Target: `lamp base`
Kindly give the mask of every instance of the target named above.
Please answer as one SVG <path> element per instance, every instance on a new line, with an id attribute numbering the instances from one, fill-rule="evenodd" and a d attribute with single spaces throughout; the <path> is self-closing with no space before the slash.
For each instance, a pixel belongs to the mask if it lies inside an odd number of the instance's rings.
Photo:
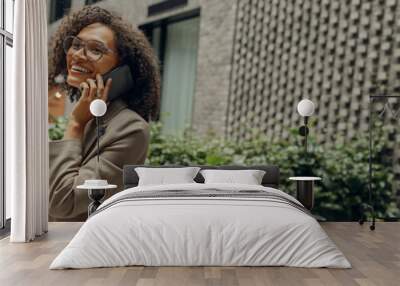
<path id="1" fill-rule="evenodd" d="M 88 195 L 92 202 L 89 204 L 88 209 L 88 216 L 92 216 L 90 215 L 95 212 L 100 205 L 101 204 L 101 200 L 104 198 L 105 194 L 105 189 L 89 189 Z"/>

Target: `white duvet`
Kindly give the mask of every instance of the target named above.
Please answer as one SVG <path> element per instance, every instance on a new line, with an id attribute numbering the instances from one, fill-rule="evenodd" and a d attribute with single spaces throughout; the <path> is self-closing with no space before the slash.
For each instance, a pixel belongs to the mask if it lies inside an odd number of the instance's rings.
<path id="1" fill-rule="evenodd" d="M 250 185 L 212 184 L 195 184 L 189 184 L 137 187 L 125 190 L 108 199 L 99 207 L 104 210 L 89 218 L 72 240 L 50 265 L 50 269 L 108 267 L 135 265 L 158 266 L 278 266 L 351 268 L 350 264 L 313 217 L 290 205 L 254 198 L 170 198 L 159 198 L 125 201 L 114 204 L 109 204 L 122 196 L 135 192 L 174 190 L 202 190 L 206 188 L 217 188 L 231 191 L 246 190 L 260 190 L 280 195 L 297 202 L 294 198 L 276 189 Z"/>

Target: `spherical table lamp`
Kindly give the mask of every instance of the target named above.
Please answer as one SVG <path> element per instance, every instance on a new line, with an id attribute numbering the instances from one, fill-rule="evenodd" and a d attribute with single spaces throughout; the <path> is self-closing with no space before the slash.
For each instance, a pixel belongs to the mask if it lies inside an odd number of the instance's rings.
<path id="1" fill-rule="evenodd" d="M 308 123 L 308 118 L 313 115 L 313 114 L 315 110 L 315 106 L 313 102 L 308 99 L 304 99 L 299 102 L 297 106 L 297 110 L 300 115 L 300 116 L 304 117 L 304 125 L 300 127 L 299 131 L 300 135 L 304 136 L 304 142 L 305 150 L 307 153 L 308 148 L 307 147 L 307 137 L 309 132 Z"/>
<path id="2" fill-rule="evenodd" d="M 315 109 L 315 105 L 314 104 L 311 100 L 307 99 L 303 99 L 298 103 L 297 108 L 299 114 L 304 117 L 309 117 L 313 115 Z"/>
<path id="3" fill-rule="evenodd" d="M 103 100 L 99 99 L 96 99 L 92 101 L 90 105 L 90 110 L 91 114 L 95 117 L 96 121 L 97 137 L 97 173 L 99 176 L 99 139 L 100 135 L 99 122 L 99 117 L 103 116 L 106 112 L 107 110 L 107 106 L 105 102 Z"/>
<path id="4" fill-rule="evenodd" d="M 101 203 L 101 200 L 104 198 L 106 190 L 115 188 L 118 186 L 108 184 L 107 180 L 103 180 L 100 178 L 99 153 L 99 141 L 100 135 L 99 118 L 105 114 L 107 110 L 107 105 L 102 99 L 96 99 L 91 102 L 90 106 L 90 110 L 91 114 L 95 117 L 96 121 L 97 135 L 97 167 L 96 174 L 97 178 L 88 180 L 85 180 L 84 184 L 76 187 L 79 189 L 84 189 L 88 190 L 88 195 L 91 201 L 88 207 L 88 216 L 92 215 L 96 210 Z"/>
<path id="5" fill-rule="evenodd" d="M 90 111 L 92 115 L 96 117 L 100 117 L 104 115 L 106 113 L 107 109 L 107 105 L 103 100 L 99 99 L 96 99 L 92 101 L 90 105 Z"/>
<path id="6" fill-rule="evenodd" d="M 312 210 L 314 203 L 314 193 L 313 189 L 314 181 L 322 180 L 320 177 L 308 176 L 301 176 L 295 177 L 288 178 L 297 182 L 297 198 L 307 209 Z M 308 150 L 307 145 L 307 137 L 309 133 L 308 122 L 308 118 L 313 115 L 315 109 L 315 105 L 310 99 L 304 99 L 299 102 L 297 106 L 297 110 L 300 116 L 304 117 L 304 125 L 300 127 L 299 131 L 300 135 L 304 136 L 304 142 L 305 152 L 307 153 Z M 325 220 L 322 217 L 318 219 Z"/>

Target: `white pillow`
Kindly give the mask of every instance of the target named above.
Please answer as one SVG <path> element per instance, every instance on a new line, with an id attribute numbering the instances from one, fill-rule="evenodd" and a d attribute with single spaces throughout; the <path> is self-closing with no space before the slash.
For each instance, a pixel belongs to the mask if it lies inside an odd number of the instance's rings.
<path id="1" fill-rule="evenodd" d="M 206 184 L 213 183 L 227 183 L 242 184 L 257 185 L 261 185 L 264 176 L 266 172 L 261 170 L 225 170 L 205 169 L 200 172 L 204 178 Z"/>
<path id="2" fill-rule="evenodd" d="M 155 185 L 174 184 L 195 183 L 194 179 L 200 169 L 199 167 L 188 167 L 166 168 L 137 167 L 135 170 L 138 175 L 139 179 L 138 186 Z"/>

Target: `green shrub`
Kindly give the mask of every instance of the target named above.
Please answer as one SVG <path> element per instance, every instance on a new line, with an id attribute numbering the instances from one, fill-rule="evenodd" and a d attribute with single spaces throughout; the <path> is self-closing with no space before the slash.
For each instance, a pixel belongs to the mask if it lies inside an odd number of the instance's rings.
<path id="1" fill-rule="evenodd" d="M 272 141 L 260 134 L 255 133 L 251 139 L 240 142 L 235 142 L 212 136 L 201 137 L 188 130 L 178 137 L 162 134 L 162 127 L 160 123 L 151 123 L 151 140 L 148 157 L 146 163 L 152 165 L 195 165 L 218 165 L 233 164 L 240 165 L 271 164 L 279 166 L 281 173 L 280 189 L 293 195 L 295 191 L 295 184 L 287 179 L 291 176 L 302 175 L 313 175 L 323 177 L 322 181 L 316 183 L 315 192 L 315 206 L 312 212 L 331 220 L 343 221 L 352 220 L 358 220 L 360 216 L 360 205 L 368 201 L 368 136 L 362 134 L 355 140 L 348 142 L 342 142 L 329 147 L 320 146 L 311 138 L 309 146 L 309 152 L 305 156 L 303 146 L 296 141 L 299 137 L 296 130 L 291 131 L 291 140 Z M 375 153 L 373 159 L 373 202 L 378 216 L 390 216 L 396 212 L 395 199 L 393 188 L 393 165 L 389 142 L 386 138 L 391 131 L 378 126 L 379 133 L 373 143 Z M 49 130 L 49 136 L 51 140 L 61 139 L 63 135 L 67 121 L 65 117 L 57 119 L 54 126 Z"/>
<path id="2" fill-rule="evenodd" d="M 181 165 L 215 165 L 236 164 L 240 165 L 271 164 L 279 166 L 281 173 L 281 190 L 294 195 L 295 191 L 295 184 L 287 179 L 291 176 L 302 175 L 313 175 L 323 177 L 322 181 L 316 183 L 315 192 L 315 206 L 312 213 L 320 215 L 329 220 L 345 221 L 350 220 L 358 220 L 361 214 L 360 207 L 362 203 L 368 202 L 368 164 L 369 160 L 368 137 L 361 136 L 357 139 L 346 143 L 339 143 L 330 147 L 318 146 L 314 141 L 310 139 L 309 152 L 305 155 L 303 146 L 294 140 L 282 140 L 274 142 L 259 134 L 255 134 L 251 139 L 239 143 L 218 138 L 212 136 L 201 138 L 188 130 L 181 136 L 170 136 L 162 134 L 160 123 L 151 125 L 151 141 L 147 164 L 154 165 L 174 164 Z M 377 215 L 381 217 L 391 215 L 396 211 L 393 187 L 393 168 L 389 150 L 384 140 L 388 135 L 381 133 L 374 142 L 373 179 L 373 195 Z M 298 138 L 297 130 L 292 130 L 292 138 Z M 387 132 L 381 128 L 381 132 Z"/>
<path id="3" fill-rule="evenodd" d="M 54 117 L 52 118 L 54 122 L 51 126 L 48 131 L 50 140 L 59 140 L 63 138 L 64 132 L 67 126 L 68 120 L 68 118 L 63 116 L 59 116 L 61 117 Z"/>

